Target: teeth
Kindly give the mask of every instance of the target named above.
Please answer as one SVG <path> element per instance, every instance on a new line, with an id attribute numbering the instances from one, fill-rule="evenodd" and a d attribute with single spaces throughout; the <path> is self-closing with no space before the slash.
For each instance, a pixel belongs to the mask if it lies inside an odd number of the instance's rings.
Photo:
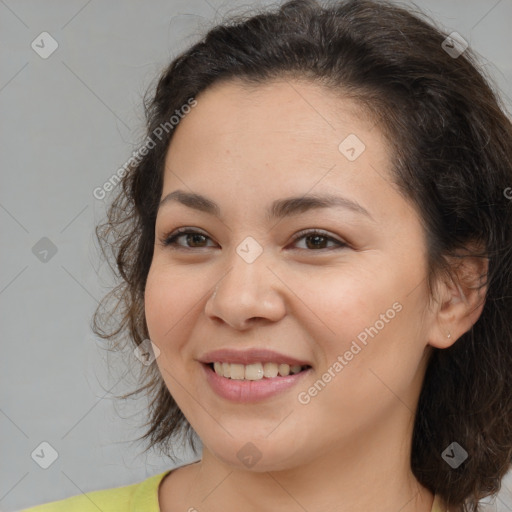
<path id="1" fill-rule="evenodd" d="M 236 380 L 244 380 L 245 378 L 245 366 L 242 364 L 231 364 L 230 367 L 230 378 Z"/>
<path id="2" fill-rule="evenodd" d="M 278 371 L 280 376 L 288 376 L 290 372 L 290 366 L 287 364 L 280 364 L 278 367 Z"/>
<path id="3" fill-rule="evenodd" d="M 219 375 L 223 375 L 225 377 L 230 377 L 231 375 L 230 368 L 230 364 L 228 363 L 223 363 L 221 364 L 222 368 L 222 373 L 220 373 L 216 370 Z"/>
<path id="4" fill-rule="evenodd" d="M 215 373 L 220 376 L 237 380 L 250 380 L 254 381 L 266 378 L 274 378 L 278 376 L 286 376 L 299 373 L 304 368 L 299 365 L 278 364 L 273 362 L 261 363 L 255 363 L 247 365 L 216 362 L 213 365 Z"/>
<path id="5" fill-rule="evenodd" d="M 265 363 L 263 367 L 264 377 L 268 378 L 272 378 L 277 377 L 278 373 L 278 365 L 275 363 L 267 362 L 269 363 Z"/>
<path id="6" fill-rule="evenodd" d="M 245 366 L 245 379 L 248 380 L 260 380 L 263 378 L 264 374 L 263 365 L 260 363 L 254 363 L 256 364 L 252 364 Z"/>

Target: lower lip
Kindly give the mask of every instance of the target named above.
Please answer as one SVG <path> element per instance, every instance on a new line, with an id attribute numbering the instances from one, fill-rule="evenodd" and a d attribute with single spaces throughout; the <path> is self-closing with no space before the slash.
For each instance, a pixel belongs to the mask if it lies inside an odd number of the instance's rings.
<path id="1" fill-rule="evenodd" d="M 219 376 L 209 365 L 201 363 L 206 375 L 207 380 L 214 392 L 223 398 L 232 401 L 240 403 L 248 403 L 262 401 L 285 391 L 293 387 L 311 371 L 311 368 L 298 373 L 284 377 L 280 376 L 268 379 L 264 378 L 260 380 L 253 381 L 247 380 L 237 380 Z"/>

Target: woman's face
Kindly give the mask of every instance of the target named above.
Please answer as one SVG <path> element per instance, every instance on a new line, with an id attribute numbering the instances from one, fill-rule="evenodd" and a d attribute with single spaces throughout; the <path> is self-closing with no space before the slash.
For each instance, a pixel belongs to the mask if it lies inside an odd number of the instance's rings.
<path id="1" fill-rule="evenodd" d="M 292 468 L 326 454 L 343 453 L 345 457 L 377 442 L 389 442 L 389 451 L 406 449 L 412 433 L 413 413 L 422 384 L 433 316 L 428 307 L 425 237 L 416 211 L 391 183 L 391 153 L 381 131 L 350 100 L 342 99 L 312 83 L 277 81 L 249 88 L 233 81 L 215 85 L 197 97 L 197 105 L 178 125 L 166 158 L 163 194 L 155 225 L 156 242 L 145 294 L 146 319 L 151 339 L 161 352 L 156 362 L 170 392 L 211 455 L 231 466 L 262 471 Z M 303 370 L 286 377 L 287 363 Z M 173 237 L 178 227 L 197 232 Z M 218 373 L 209 363 L 217 363 Z"/>

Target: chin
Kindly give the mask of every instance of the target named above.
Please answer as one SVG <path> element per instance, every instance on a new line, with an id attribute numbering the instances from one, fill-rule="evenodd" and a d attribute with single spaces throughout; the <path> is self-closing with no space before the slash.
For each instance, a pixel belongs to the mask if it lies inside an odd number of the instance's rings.
<path id="1" fill-rule="evenodd" d="M 277 438 L 271 441 L 267 439 L 248 441 L 248 436 L 244 435 L 239 438 L 232 438 L 228 436 L 225 443 L 219 444 L 218 439 L 215 440 L 210 444 L 207 439 L 203 444 L 214 456 L 227 466 L 234 469 L 249 471 L 257 473 L 281 471 L 290 469 L 305 463 L 304 457 L 307 455 L 297 452 L 298 443 L 294 442 L 283 444 L 283 440 Z M 288 435 L 288 439 L 292 438 Z"/>

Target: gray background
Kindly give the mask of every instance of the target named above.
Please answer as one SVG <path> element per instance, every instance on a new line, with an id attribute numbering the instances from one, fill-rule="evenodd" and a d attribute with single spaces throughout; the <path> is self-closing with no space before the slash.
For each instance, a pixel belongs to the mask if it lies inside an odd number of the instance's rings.
<path id="1" fill-rule="evenodd" d="M 104 213 L 105 202 L 93 198 L 93 190 L 103 185 L 129 157 L 143 137 L 142 94 L 170 59 L 195 40 L 207 26 L 233 10 L 249 6 L 249 2 L 205 0 L 108 1 L 90 0 L 52 1 L 0 0 L 0 116 L 1 142 L 0 228 L 3 238 L 1 255 L 0 296 L 2 345 L 0 419 L 1 438 L 0 509 L 5 512 L 98 489 L 127 485 L 175 466 L 153 453 L 142 455 L 142 446 L 133 441 L 142 431 L 136 428 L 144 419 L 145 399 L 116 402 L 112 396 L 133 388 L 140 362 L 111 358 L 109 372 L 103 343 L 90 333 L 90 318 L 98 301 L 113 282 L 100 261 L 92 230 Z M 421 0 L 416 4 L 444 25 L 447 33 L 457 30 L 482 57 L 483 66 L 497 81 L 510 111 L 512 106 L 512 0 Z M 58 459 L 45 471 L 30 456 L 44 440 L 58 452 Z M 42 31 L 48 31 L 60 46 L 44 60 L 30 46 Z M 509 477 L 491 510 L 512 511 L 512 483 Z M 180 453 L 183 461 L 196 459 L 190 452 Z M 52 254 L 48 241 L 39 241 L 46 236 L 58 252 Z"/>

